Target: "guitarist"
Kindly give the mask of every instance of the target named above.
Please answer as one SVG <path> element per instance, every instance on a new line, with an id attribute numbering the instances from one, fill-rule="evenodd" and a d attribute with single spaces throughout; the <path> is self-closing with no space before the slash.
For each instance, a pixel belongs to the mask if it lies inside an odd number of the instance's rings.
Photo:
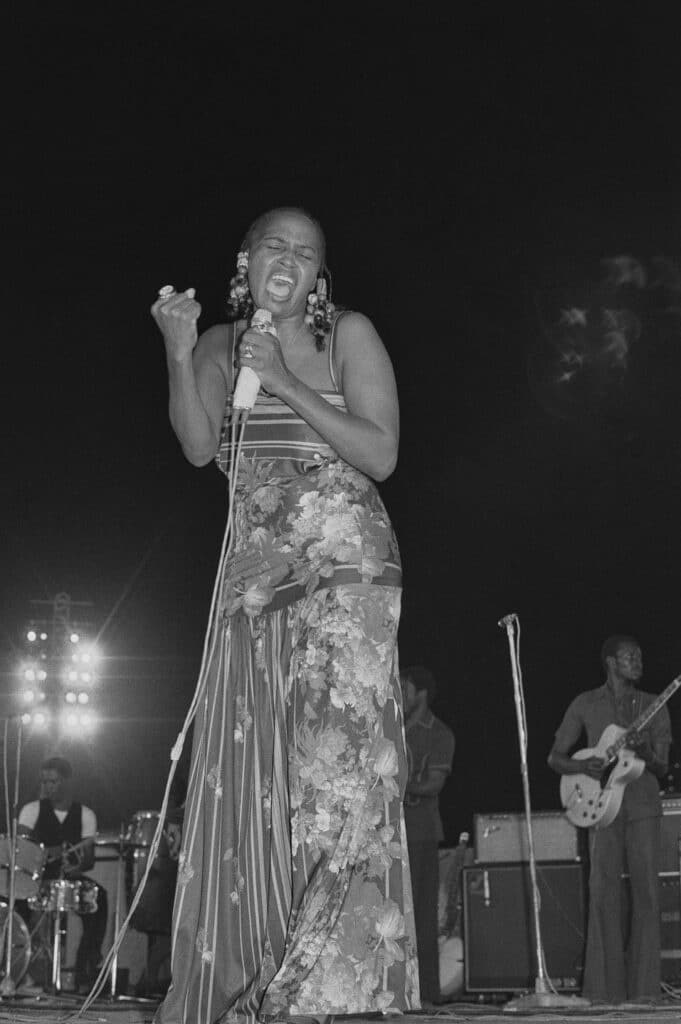
<path id="1" fill-rule="evenodd" d="M 593 1001 L 615 1004 L 628 1000 L 647 1001 L 660 999 L 660 918 L 658 888 L 661 807 L 660 782 L 666 775 L 671 736 L 670 718 L 665 705 L 649 721 L 648 726 L 626 744 L 646 764 L 642 775 L 625 786 L 620 811 L 608 827 L 589 829 L 590 878 L 589 883 L 589 912 L 583 995 Z M 570 704 L 559 727 L 547 762 L 559 774 L 584 774 L 599 779 L 606 764 L 596 756 L 578 760 L 569 756 L 585 733 L 587 749 L 596 747 L 605 728 L 613 723 L 626 729 L 657 696 L 636 688 L 643 674 L 641 645 L 632 637 L 618 635 L 607 638 L 602 647 L 601 658 L 606 674 L 605 684 L 580 694 Z M 631 895 L 631 920 L 628 929 L 622 919 L 622 873 L 629 872 Z"/>
<path id="2" fill-rule="evenodd" d="M 95 862 L 95 838 L 97 830 L 96 816 L 90 808 L 73 800 L 71 794 L 72 769 L 70 764 L 64 757 L 54 756 L 42 763 L 40 775 L 40 800 L 26 803 L 20 810 L 18 822 L 19 832 L 46 847 L 47 860 L 43 876 L 43 884 L 60 877 L 69 880 L 87 880 L 84 872 L 92 868 Z M 79 991 L 87 992 L 96 976 L 107 922 L 107 903 L 106 890 L 100 885 L 97 889 L 97 908 L 95 912 L 81 915 L 82 933 L 76 957 L 76 981 Z"/>

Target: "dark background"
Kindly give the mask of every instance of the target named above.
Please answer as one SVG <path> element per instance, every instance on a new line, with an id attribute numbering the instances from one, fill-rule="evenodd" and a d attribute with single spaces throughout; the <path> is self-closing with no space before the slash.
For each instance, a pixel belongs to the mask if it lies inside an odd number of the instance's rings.
<path id="1" fill-rule="evenodd" d="M 401 402 L 402 440 L 398 470 L 381 488 L 397 531 L 405 566 L 400 660 L 430 665 L 441 685 L 436 711 L 457 732 L 456 766 L 441 800 L 448 843 L 482 811 L 522 810 L 520 764 L 507 637 L 496 621 L 511 611 L 520 615 L 533 808 L 558 808 L 557 781 L 544 761 L 563 710 L 577 692 L 600 683 L 599 644 L 611 632 L 634 632 L 644 646 L 644 687 L 659 692 L 681 668 L 678 610 L 681 511 L 678 377 L 681 366 L 680 66 L 675 4 L 652 5 L 626 20 L 619 4 L 557 7 L 455 5 L 438 14 L 435 7 L 285 5 L 275 14 L 263 6 L 94 5 L 60 9 L 25 4 L 5 36 L 4 316 L 1 623 L 5 714 L 15 712 L 18 659 L 32 601 L 64 592 L 87 602 L 106 656 L 95 704 L 104 719 L 94 740 L 75 743 L 26 735 L 21 801 L 32 796 L 42 753 L 58 747 L 76 763 L 79 795 L 97 810 L 102 827 L 115 827 L 139 808 L 159 807 L 170 751 L 193 690 L 226 510 L 224 480 L 213 467 L 197 470 L 185 463 L 168 423 L 163 343 L 147 311 L 162 283 L 197 287 L 204 327 L 220 320 L 242 232 L 257 213 L 279 203 L 301 203 L 325 225 L 335 299 L 372 317 L 394 361 Z M 610 359 L 602 310 L 627 309 L 626 361 Z M 560 310 L 589 310 L 589 331 L 565 331 Z M 644 273 L 615 278 L 611 259 L 627 254 Z M 560 382 L 567 350 L 581 352 L 577 378 Z M 680 740 L 681 696 L 668 705 Z"/>

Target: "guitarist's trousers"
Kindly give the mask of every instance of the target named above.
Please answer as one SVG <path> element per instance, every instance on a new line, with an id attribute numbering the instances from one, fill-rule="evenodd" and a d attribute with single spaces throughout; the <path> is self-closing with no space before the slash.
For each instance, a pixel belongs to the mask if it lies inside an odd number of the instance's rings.
<path id="1" fill-rule="evenodd" d="M 615 1003 L 637 998 L 660 997 L 660 925 L 658 869 L 660 852 L 660 816 L 630 821 L 624 806 L 611 825 L 599 830 L 591 828 L 589 838 L 590 865 L 588 929 L 583 994 L 589 999 Z M 630 900 L 626 900 L 627 886 L 622 877 L 625 872 L 629 874 Z M 624 912 L 629 903 L 629 913 Z"/>

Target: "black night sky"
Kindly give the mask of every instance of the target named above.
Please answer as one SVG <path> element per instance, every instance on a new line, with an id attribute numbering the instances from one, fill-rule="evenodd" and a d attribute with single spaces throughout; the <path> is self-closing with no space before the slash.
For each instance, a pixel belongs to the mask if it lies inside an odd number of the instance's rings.
<path id="1" fill-rule="evenodd" d="M 162 283 L 197 287 L 204 327 L 220 320 L 242 232 L 257 213 L 282 202 L 308 206 L 325 226 L 336 301 L 370 315 L 393 357 L 401 401 L 402 439 L 398 470 L 381 488 L 398 533 L 405 568 L 400 660 L 430 665 L 441 684 L 436 710 L 457 732 L 455 768 L 441 801 L 449 843 L 482 811 L 522 810 L 522 788 L 508 644 L 496 621 L 510 611 L 519 614 L 534 810 L 558 808 L 557 780 L 544 761 L 563 710 L 577 692 L 600 683 L 599 644 L 611 632 L 634 632 L 644 646 L 645 688 L 658 692 L 680 671 L 679 570 L 681 563 L 681 437 L 678 390 L 681 367 L 681 75 L 674 5 L 653 5 L 627 20 L 620 5 L 544 5 L 541 14 L 519 5 L 419 5 L 400 15 L 401 5 L 284 5 L 273 15 L 262 5 L 91 5 L 80 9 L 28 4 L 5 37 L 5 242 L 2 554 L 0 605 L 3 681 L 1 714 L 14 713 L 23 630 L 36 606 L 62 590 L 87 603 L 106 656 L 96 704 L 104 720 L 94 741 L 63 744 L 79 771 L 78 792 L 110 829 L 139 809 L 159 807 L 170 749 L 192 695 L 226 510 L 224 480 L 212 466 L 198 471 L 184 461 L 168 422 L 164 348 L 147 310 Z M 36 765 L 50 743 L 27 734 L 21 800 L 33 796 Z M 681 696 L 669 703 L 681 758 Z"/>

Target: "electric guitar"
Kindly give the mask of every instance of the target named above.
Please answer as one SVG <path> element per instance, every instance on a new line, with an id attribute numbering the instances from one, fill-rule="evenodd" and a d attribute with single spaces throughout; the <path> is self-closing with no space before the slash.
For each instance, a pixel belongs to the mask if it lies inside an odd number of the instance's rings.
<path id="1" fill-rule="evenodd" d="M 640 777 L 645 768 L 645 762 L 626 746 L 637 733 L 641 731 L 681 685 L 681 675 L 676 677 L 654 701 L 646 707 L 639 717 L 626 729 L 612 723 L 605 728 L 596 747 L 583 749 L 572 755 L 574 759 L 584 760 L 590 757 L 598 757 L 604 761 L 603 773 L 597 779 L 585 774 L 563 774 L 560 783 L 560 797 L 567 817 L 575 826 L 584 827 L 604 828 L 611 824 L 619 812 L 625 787 L 630 782 Z"/>
<path id="2" fill-rule="evenodd" d="M 443 918 L 439 925 L 438 943 L 440 992 L 441 997 L 451 998 L 459 994 L 464 988 L 464 945 L 462 933 L 462 913 L 463 903 L 462 878 L 463 866 L 472 862 L 473 852 L 468 846 L 468 833 L 461 833 L 458 845 L 453 852 L 454 860 L 447 879 L 447 899 L 443 914 L 439 912 L 438 916 Z"/>

